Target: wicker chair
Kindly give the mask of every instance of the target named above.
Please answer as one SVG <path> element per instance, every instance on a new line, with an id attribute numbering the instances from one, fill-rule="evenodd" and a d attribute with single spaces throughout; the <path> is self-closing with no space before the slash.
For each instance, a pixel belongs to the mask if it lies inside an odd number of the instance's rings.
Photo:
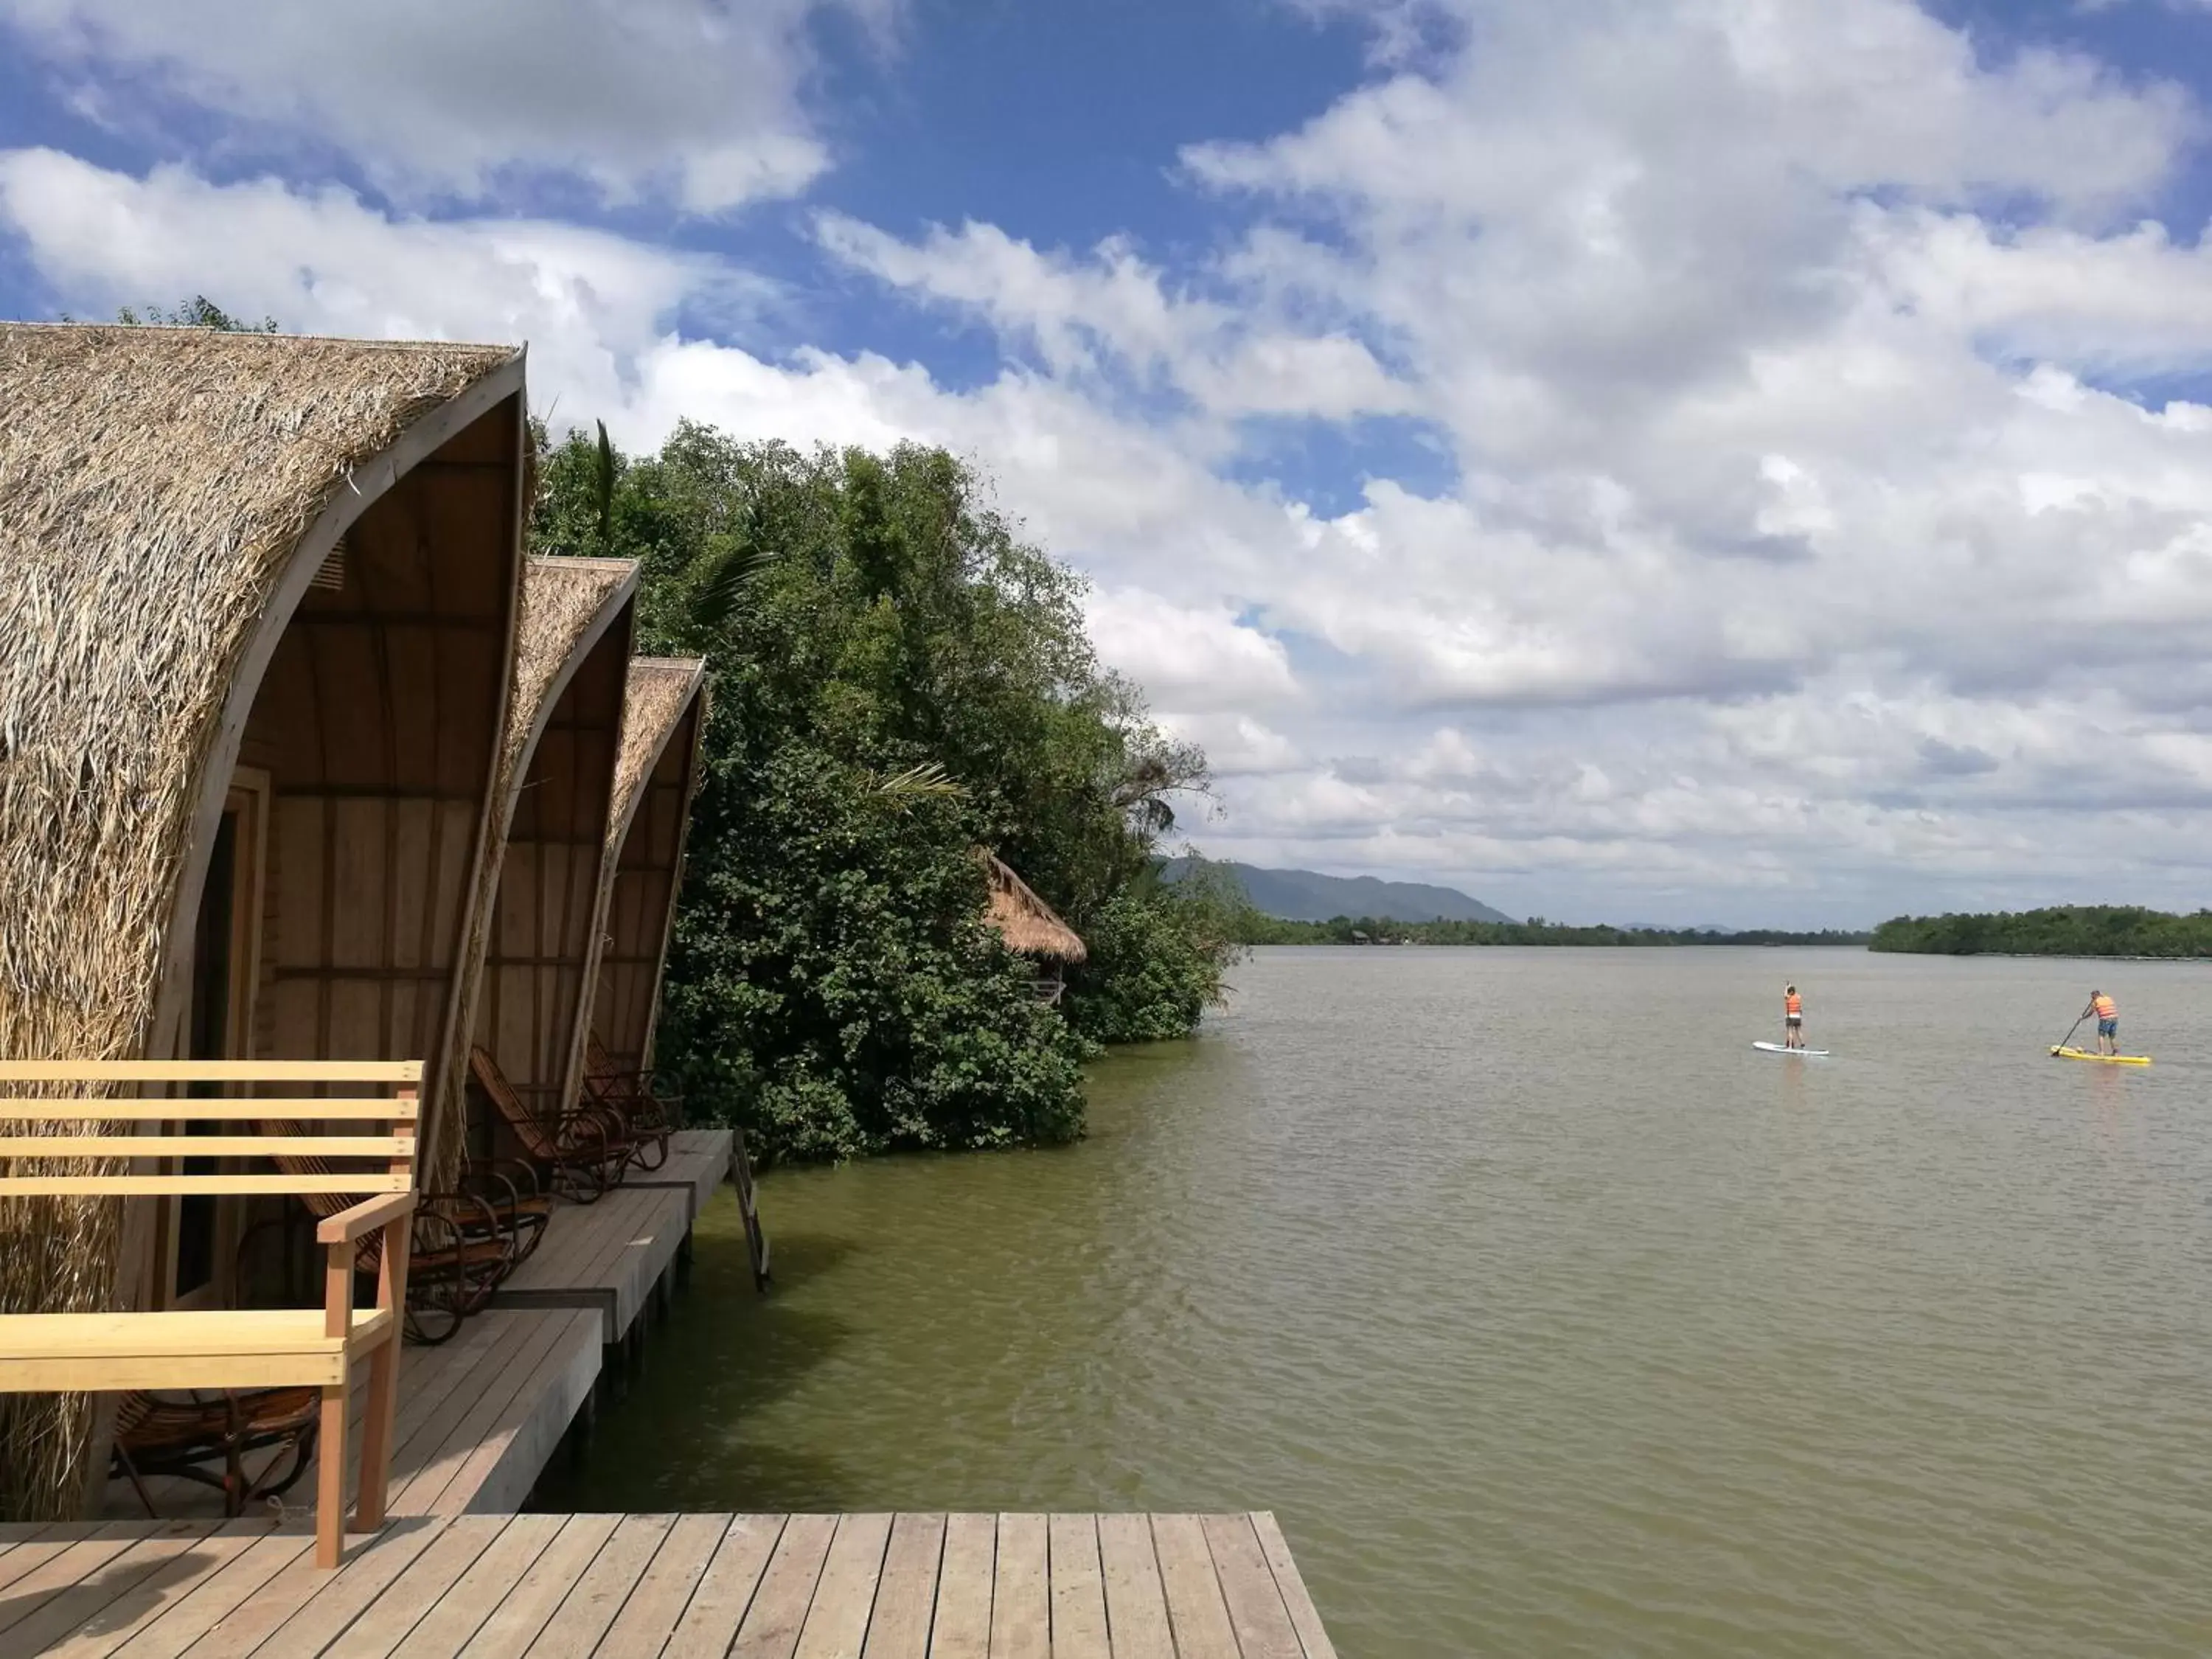
<path id="1" fill-rule="evenodd" d="M 470 1192 L 421 1193 L 413 1222 L 405 1325 L 407 1339 L 420 1346 L 436 1346 L 457 1334 L 464 1321 L 486 1305 L 493 1291 L 535 1244 L 545 1222 L 541 1217 L 533 1226 L 503 1219 L 486 1197 Z M 381 1260 L 381 1237 L 373 1232 L 357 1242 L 355 1266 L 357 1279 L 373 1280 Z M 288 1175 L 334 1174 L 340 1166 L 319 1158 L 287 1156 L 271 1159 Z M 320 1221 L 343 1207 L 341 1195 L 309 1194 L 298 1198 L 304 1212 Z M 238 1247 L 241 1283 L 252 1247 L 270 1230 L 284 1231 L 289 1223 L 281 1218 L 249 1230 Z M 275 1120 L 269 1132 L 297 1135 L 301 1126 Z"/>
<path id="2" fill-rule="evenodd" d="M 544 1172 L 552 1190 L 579 1203 L 592 1203 L 618 1183 L 637 1150 L 637 1142 L 619 1112 L 589 1100 L 568 1111 L 535 1112 L 524 1102 L 524 1091 L 508 1081 L 490 1054 L 480 1045 L 471 1048 L 471 1080 L 519 1146 L 523 1161 Z M 529 1092 L 549 1096 L 553 1091 L 537 1089 Z"/>
<path id="3" fill-rule="evenodd" d="M 550 1220 L 553 1195 L 541 1188 L 536 1169 L 525 1159 L 489 1158 L 466 1160 L 460 1173 L 461 1191 L 490 1210 L 489 1225 L 465 1218 L 462 1231 L 472 1236 L 502 1236 L 511 1240 L 514 1255 L 510 1271 L 527 1259 L 541 1240 Z"/>
<path id="4" fill-rule="evenodd" d="M 151 1519 L 159 1516 L 143 1480 L 149 1475 L 175 1475 L 222 1490 L 227 1517 L 238 1518 L 255 1499 L 281 1496 L 298 1480 L 313 1457 L 318 1440 L 321 1390 L 313 1385 L 251 1390 L 187 1391 L 182 1395 L 136 1390 L 124 1395 L 118 1409 L 110 1468 L 127 1478 Z M 274 1451 L 258 1475 L 247 1474 L 245 1458 L 263 1449 Z M 204 1466 L 218 1458 L 222 1465 L 220 1475 Z"/>
<path id="5" fill-rule="evenodd" d="M 594 1033 L 586 1036 L 585 1087 L 593 1102 L 619 1114 L 638 1145 L 631 1158 L 640 1170 L 651 1171 L 665 1163 L 671 1133 L 682 1125 L 682 1096 L 656 1089 L 654 1073 L 617 1068 Z"/>

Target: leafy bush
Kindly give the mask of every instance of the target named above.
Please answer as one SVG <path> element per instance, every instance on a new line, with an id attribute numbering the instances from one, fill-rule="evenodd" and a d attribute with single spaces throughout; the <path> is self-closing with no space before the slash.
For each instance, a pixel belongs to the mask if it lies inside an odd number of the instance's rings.
<path id="1" fill-rule="evenodd" d="M 1172 884 L 1154 878 L 1133 883 L 1094 912 L 1084 933 L 1090 960 L 1072 973 L 1066 1005 L 1068 1020 L 1081 1034 L 1099 1043 L 1156 1041 L 1185 1036 L 1197 1025 L 1206 1008 L 1219 1000 L 1224 970 L 1242 955 L 1243 913 L 1249 908 L 1233 881 L 1224 884 L 1193 875 Z"/>

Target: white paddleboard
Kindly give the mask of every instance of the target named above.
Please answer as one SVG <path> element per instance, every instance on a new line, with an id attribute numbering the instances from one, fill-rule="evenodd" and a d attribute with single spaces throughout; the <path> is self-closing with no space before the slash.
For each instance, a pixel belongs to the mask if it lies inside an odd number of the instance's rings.
<path id="1" fill-rule="evenodd" d="M 1830 1051 L 1805 1048 L 1793 1048 L 1771 1042 L 1757 1041 L 1751 1045 L 1756 1049 L 1769 1054 L 1796 1055 L 1805 1057 L 1828 1057 Z"/>

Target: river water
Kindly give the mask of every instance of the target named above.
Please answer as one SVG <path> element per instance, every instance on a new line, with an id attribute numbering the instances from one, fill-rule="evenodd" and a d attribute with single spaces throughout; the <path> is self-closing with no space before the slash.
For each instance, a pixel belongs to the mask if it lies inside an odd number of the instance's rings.
<path id="1" fill-rule="evenodd" d="M 553 1502 L 601 1509 L 1274 1509 L 1346 1659 L 1405 1655 L 2207 1655 L 2212 1638 L 2212 967 L 1881 957 L 1845 951 L 1283 950 L 1239 966 L 1233 1003 L 1197 1040 L 1115 1055 L 1095 1068 L 1091 1137 L 1076 1148 L 773 1173 L 761 1186 L 778 1285 L 755 1299 L 727 1198 L 702 1219 L 698 1273 L 637 1385 Z M 2141 1073 L 2047 1058 L 2094 983 L 2118 996 L 2125 1048 L 2158 1057 Z M 1784 976 L 1799 980 L 1819 1061 L 1756 1054 L 1750 1039 L 1778 1036 Z"/>

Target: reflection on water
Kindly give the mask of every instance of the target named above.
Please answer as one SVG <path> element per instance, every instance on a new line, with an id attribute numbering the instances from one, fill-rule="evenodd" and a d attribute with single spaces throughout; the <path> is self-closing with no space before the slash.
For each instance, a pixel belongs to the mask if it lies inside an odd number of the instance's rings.
<path id="1" fill-rule="evenodd" d="M 2082 964 L 1771 951 L 1271 951 L 1239 969 L 1237 1004 L 1199 1041 L 1115 1056 L 1095 1073 L 1093 1136 L 1075 1149 L 775 1173 L 762 1183 L 779 1285 L 756 1300 L 726 1199 L 702 1220 L 698 1272 L 638 1387 L 551 1503 L 605 1509 L 1274 1508 L 1346 1654 L 2212 1653 L 2212 1130 L 2204 1115 L 2212 1039 L 2204 968 L 2100 964 L 2153 1069 L 2131 1073 L 2046 1058 L 2088 984 Z M 1748 1041 L 1778 1035 L 1783 978 L 1803 987 L 1817 1061 L 1754 1054 Z"/>

